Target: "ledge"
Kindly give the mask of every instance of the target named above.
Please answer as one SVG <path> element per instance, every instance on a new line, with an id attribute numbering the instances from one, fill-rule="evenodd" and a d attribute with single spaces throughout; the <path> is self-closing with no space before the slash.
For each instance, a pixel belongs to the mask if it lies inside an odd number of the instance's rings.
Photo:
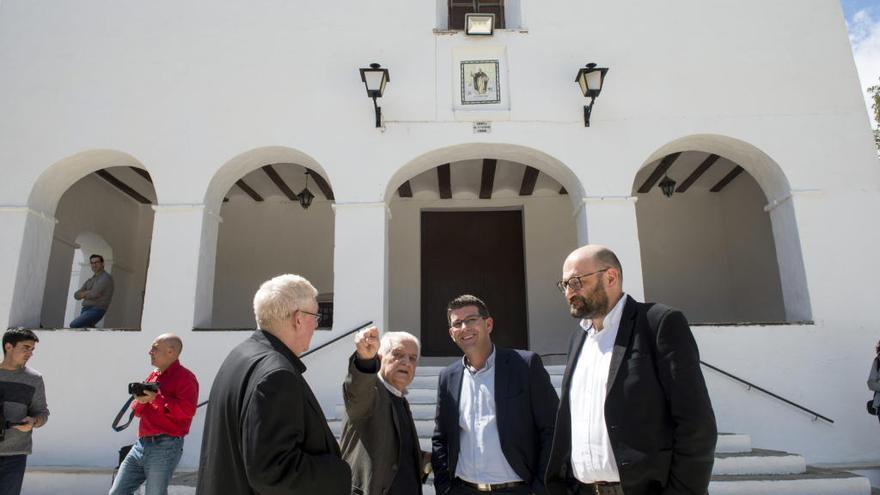
<path id="1" fill-rule="evenodd" d="M 804 320 L 802 321 L 768 321 L 746 322 L 689 322 L 690 326 L 694 327 L 703 326 L 723 327 L 728 326 L 811 326 L 815 325 L 815 322 L 811 320 Z"/>

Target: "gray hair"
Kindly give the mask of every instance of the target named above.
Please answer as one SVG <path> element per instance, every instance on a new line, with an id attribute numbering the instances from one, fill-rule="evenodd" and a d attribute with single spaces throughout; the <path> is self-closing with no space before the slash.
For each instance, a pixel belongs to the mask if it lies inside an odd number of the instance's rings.
<path id="1" fill-rule="evenodd" d="M 407 332 L 398 331 L 400 332 L 387 332 L 382 336 L 378 353 L 380 356 L 384 356 L 400 344 L 406 341 L 413 342 L 416 346 L 417 350 L 420 354 L 420 344 L 418 338 Z"/>
<path id="2" fill-rule="evenodd" d="M 283 321 L 289 318 L 295 311 L 299 310 L 315 299 L 318 293 L 314 286 L 306 279 L 298 275 L 284 274 L 275 277 L 263 283 L 255 294 L 253 304 L 256 322 L 259 328 L 266 330 L 276 329 Z"/>

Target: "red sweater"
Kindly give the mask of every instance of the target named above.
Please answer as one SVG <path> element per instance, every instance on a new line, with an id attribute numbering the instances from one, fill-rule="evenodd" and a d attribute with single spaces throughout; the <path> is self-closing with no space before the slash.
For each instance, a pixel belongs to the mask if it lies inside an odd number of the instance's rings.
<path id="1" fill-rule="evenodd" d="M 182 437 L 188 434 L 192 419 L 196 411 L 198 396 L 198 382 L 194 374 L 184 367 L 176 360 L 163 372 L 154 371 L 148 375 L 146 382 L 156 382 L 160 383 L 160 389 L 153 401 L 147 404 L 133 403 L 134 414 L 140 418 L 138 438 L 149 436 L 164 434 L 177 437 Z"/>

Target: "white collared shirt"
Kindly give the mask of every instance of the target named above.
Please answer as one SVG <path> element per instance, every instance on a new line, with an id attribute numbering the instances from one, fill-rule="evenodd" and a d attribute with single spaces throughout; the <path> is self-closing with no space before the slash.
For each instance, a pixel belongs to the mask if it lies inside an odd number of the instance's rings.
<path id="1" fill-rule="evenodd" d="M 582 483 L 592 483 L 598 481 L 619 482 L 620 478 L 607 429 L 604 409 L 611 357 L 627 295 L 623 294 L 620 299 L 603 320 L 603 329 L 597 332 L 589 319 L 581 320 L 580 325 L 587 333 L 585 340 L 571 376 L 570 395 L 571 437 L 571 462 L 574 476 Z"/>
<path id="2" fill-rule="evenodd" d="M 460 444 L 458 460 L 454 476 L 473 483 L 503 483 L 517 481 L 522 481 L 507 461 L 501 447 L 497 421 L 495 397 L 495 363 L 496 352 L 494 347 L 483 369 L 477 370 L 468 365 L 465 357 L 462 363 L 464 368 L 459 401 L 459 438 Z"/>

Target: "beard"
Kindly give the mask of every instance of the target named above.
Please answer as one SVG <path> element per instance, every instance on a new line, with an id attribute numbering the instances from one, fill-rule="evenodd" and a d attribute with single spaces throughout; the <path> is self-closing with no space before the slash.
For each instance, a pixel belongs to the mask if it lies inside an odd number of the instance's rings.
<path id="1" fill-rule="evenodd" d="M 569 298 L 570 313 L 572 317 L 583 319 L 588 318 L 590 319 L 603 316 L 607 313 L 609 299 L 603 287 L 598 282 L 585 296 L 579 295 L 574 295 Z"/>

